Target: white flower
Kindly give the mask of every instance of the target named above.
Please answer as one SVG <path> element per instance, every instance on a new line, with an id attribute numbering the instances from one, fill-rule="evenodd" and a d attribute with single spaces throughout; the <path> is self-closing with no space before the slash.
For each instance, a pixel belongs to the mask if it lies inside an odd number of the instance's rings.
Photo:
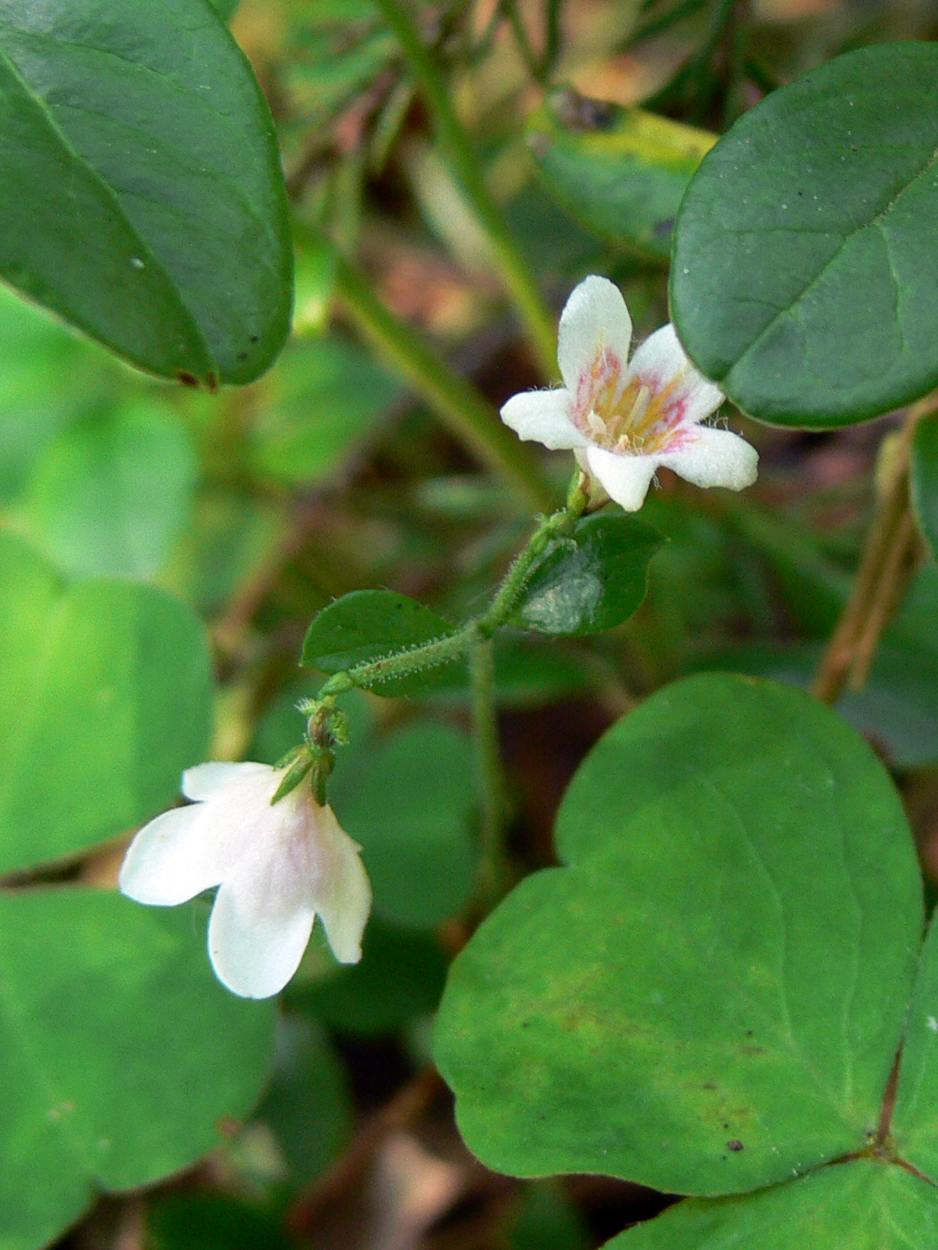
<path id="1" fill-rule="evenodd" d="M 331 808 L 316 805 L 308 784 L 301 784 L 271 806 L 285 772 L 260 763 L 205 763 L 184 772 L 182 792 L 196 803 L 163 813 L 140 830 L 129 847 L 118 877 L 122 893 L 144 904 L 175 906 L 214 886 L 219 886 L 208 929 L 209 954 L 217 976 L 226 987 L 241 997 L 264 998 L 278 993 L 295 973 L 307 945 L 316 914 L 321 916 L 330 946 L 340 963 L 356 963 L 361 956 L 361 938 L 371 904 L 371 888 L 355 842 L 340 828 Z"/>
<path id="2" fill-rule="evenodd" d="M 511 398 L 501 409 L 502 420 L 523 438 L 539 441 L 551 449 L 574 449 L 579 464 L 601 483 L 610 497 L 627 511 L 639 510 L 658 466 L 666 466 L 697 486 L 723 486 L 738 491 L 755 481 L 758 455 L 753 447 L 732 432 L 699 424 L 722 404 L 724 394 L 691 365 L 670 323 L 652 334 L 628 362 L 632 331 L 631 320 L 622 295 L 613 283 L 599 276 L 589 276 L 574 289 L 562 313 L 559 328 L 558 360 L 564 388 L 521 393 Z"/>

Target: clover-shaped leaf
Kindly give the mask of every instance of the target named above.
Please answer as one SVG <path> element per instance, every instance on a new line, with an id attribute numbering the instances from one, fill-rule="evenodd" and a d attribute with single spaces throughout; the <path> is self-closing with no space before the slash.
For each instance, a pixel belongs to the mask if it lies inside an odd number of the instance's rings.
<path id="1" fill-rule="evenodd" d="M 115 579 L 66 580 L 26 544 L 8 535 L 0 536 L 0 694 L 0 873 L 76 854 L 151 817 L 177 797 L 180 771 L 205 755 L 210 730 L 212 682 L 207 638 L 199 621 L 187 604 L 158 588 Z"/>
<path id="2" fill-rule="evenodd" d="M 704 673 L 663 690 L 610 730 L 590 754 L 572 784 L 559 820 L 558 845 L 567 866 L 530 876 L 484 923 L 454 965 L 438 1019 L 437 1062 L 456 1092 L 458 1120 L 469 1144 L 489 1166 L 520 1175 L 580 1170 L 614 1175 L 686 1195 L 716 1196 L 774 1185 L 838 1159 L 869 1152 L 883 1169 L 902 1144 L 887 1137 L 882 1107 L 912 996 L 922 932 L 921 882 L 910 833 L 896 789 L 869 746 L 840 717 L 797 690 L 750 678 Z M 929 1092 L 937 1073 L 914 1081 L 921 1109 L 895 1112 L 920 1169 L 938 1176 L 938 1126 Z M 926 963 L 913 1017 L 937 1012 Z M 918 1031 L 930 1048 L 931 1025 Z"/>

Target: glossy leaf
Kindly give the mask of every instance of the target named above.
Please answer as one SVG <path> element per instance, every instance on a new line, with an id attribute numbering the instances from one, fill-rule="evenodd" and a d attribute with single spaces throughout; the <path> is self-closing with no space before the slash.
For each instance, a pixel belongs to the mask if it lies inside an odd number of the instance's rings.
<path id="1" fill-rule="evenodd" d="M 372 883 L 375 910 L 397 923 L 432 927 L 462 911 L 475 885 L 478 854 L 471 827 L 474 805 L 474 766 L 471 742 L 464 732 L 429 719 L 410 725 L 394 734 L 379 748 L 373 760 L 361 770 L 354 787 L 349 785 L 341 808 L 343 828 L 363 847 L 362 855 Z"/>
<path id="2" fill-rule="evenodd" d="M 717 140 L 715 135 L 642 110 L 584 99 L 567 89 L 553 95 L 530 121 L 527 137 L 541 181 L 548 192 L 584 225 L 602 237 L 665 262 L 669 260 L 673 227 L 684 192 L 701 159 Z"/>
<path id="3" fill-rule="evenodd" d="M 69 584 L 25 544 L 0 535 L 0 765 L 0 873 L 72 855 L 144 821 L 176 799 L 181 770 L 205 757 L 212 713 L 210 659 L 204 630 L 188 606 L 160 589 L 125 582 L 97 580 Z"/>
<path id="4" fill-rule="evenodd" d="M 74 1222 L 98 1191 L 114 1192 L 146 1185 L 192 1164 L 247 1115 L 262 1090 L 270 1057 L 273 1013 L 269 1005 L 250 1004 L 227 993 L 215 980 L 205 953 L 204 925 L 195 922 L 198 909 L 166 910 L 140 907 L 112 893 L 65 888 L 7 894 L 0 898 L 0 1166 L 0 1244 L 7 1250 L 38 1250 Z"/>
<path id="5" fill-rule="evenodd" d="M 864 1147 L 878 1122 L 881 1101 L 900 1039 L 921 932 L 921 883 L 907 821 L 889 776 L 864 741 L 839 717 L 799 691 L 752 679 L 707 674 L 666 687 L 609 731 L 583 763 L 563 804 L 558 835 L 560 854 L 572 866 L 529 876 L 487 919 L 454 963 L 439 1015 L 435 1057 L 457 1096 L 457 1114 L 464 1137 L 489 1167 L 521 1175 L 584 1171 L 616 1175 L 672 1192 L 711 1195 L 750 1190 Z"/>
<path id="6" fill-rule="evenodd" d="M 938 45 L 930 42 L 872 46 L 842 56 L 773 93 L 741 118 L 702 163 L 685 196 L 677 223 L 671 285 L 672 316 L 691 359 L 747 413 L 773 423 L 826 427 L 861 421 L 905 404 L 938 386 L 938 351 L 933 330 L 938 318 L 938 265 L 933 226 L 938 207 L 938 188 L 933 167 L 938 131 Z"/>
<path id="7" fill-rule="evenodd" d="M 146 578 L 159 574 L 187 519 L 193 496 L 197 468 L 193 449 L 175 412 L 156 403 L 139 403 L 94 416 L 68 427 L 51 442 L 33 472 L 16 515 L 20 524 L 67 572 L 79 575 L 104 575 Z"/>
<path id="8" fill-rule="evenodd" d="M 208 0 L 124 0 L 119 6 L 91 0 L 7 0 L 0 14 L 0 97 L 6 122 L 0 148 L 0 174 L 6 190 L 0 215 L 0 276 L 142 369 L 214 387 L 219 381 L 244 383 L 264 372 L 282 345 L 288 329 L 291 269 L 284 190 L 271 118 L 251 69 Z"/>
<path id="9" fill-rule="evenodd" d="M 324 338 L 292 346 L 284 355 L 264 388 L 259 416 L 254 428 L 255 460 L 259 468 L 285 482 L 313 484 L 338 473 L 369 436 L 373 437 L 388 408 L 402 394 L 402 388 L 367 353 L 338 338 Z"/>
<path id="10" fill-rule="evenodd" d="M 605 1250 L 735 1250 L 743 1247 L 764 1250 L 864 1250 L 931 1250 L 938 1238 L 938 1190 L 896 1166 L 877 1161 L 858 1160 L 839 1166 L 823 1169 L 795 1181 L 747 1197 L 709 1201 L 685 1201 L 607 1243 Z"/>
<path id="11" fill-rule="evenodd" d="M 395 652 L 445 638 L 455 632 L 455 627 L 415 600 L 387 590 L 363 590 L 347 594 L 324 609 L 312 622 L 304 644 L 301 664 L 329 674 L 341 672 L 360 664 L 377 660 Z M 382 681 L 373 687 L 375 693 L 389 697 L 416 693 L 453 682 L 452 664 L 405 677 L 397 677 Z M 461 660 L 458 667 L 464 672 L 464 664 Z"/>
<path id="12" fill-rule="evenodd" d="M 910 470 L 910 483 L 912 499 L 919 527 L 928 544 L 933 560 L 938 556 L 938 415 L 932 415 L 920 421 L 915 429 Z"/>
<path id="13" fill-rule="evenodd" d="M 512 623 L 541 632 L 564 635 L 585 635 L 606 631 L 628 619 L 639 607 L 645 595 L 649 561 L 664 541 L 656 529 L 637 518 L 621 515 L 599 515 L 580 519 L 571 538 L 555 540 L 540 557 L 529 576 L 522 601 Z"/>

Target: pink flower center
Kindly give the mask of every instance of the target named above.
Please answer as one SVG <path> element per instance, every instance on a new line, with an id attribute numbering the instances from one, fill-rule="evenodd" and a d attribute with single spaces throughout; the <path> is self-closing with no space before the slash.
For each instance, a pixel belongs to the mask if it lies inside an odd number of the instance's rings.
<path id="1" fill-rule="evenodd" d="M 683 441 L 683 427 L 687 406 L 687 389 L 683 385 L 683 370 L 668 378 L 651 374 L 629 375 L 618 355 L 601 342 L 589 367 L 580 374 L 572 415 L 573 422 L 596 445 L 617 454 L 646 455 L 678 450 Z"/>

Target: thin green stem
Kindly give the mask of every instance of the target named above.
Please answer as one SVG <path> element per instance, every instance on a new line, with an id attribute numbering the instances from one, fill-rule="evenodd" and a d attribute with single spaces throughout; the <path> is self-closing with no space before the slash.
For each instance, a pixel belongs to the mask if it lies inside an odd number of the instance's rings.
<path id="1" fill-rule="evenodd" d="M 346 671 L 334 674 L 317 693 L 316 704 L 356 687 L 370 688 L 388 680 L 404 677 L 453 660 L 472 652 L 490 639 L 499 628 L 508 622 L 521 597 L 532 566 L 553 539 L 570 534 L 589 501 L 584 477 L 579 471 L 573 479 L 565 507 L 542 520 L 525 547 L 512 564 L 487 610 L 452 633 L 413 648 L 354 666 Z"/>
<path id="2" fill-rule="evenodd" d="M 432 116 L 437 137 L 445 157 L 486 234 L 505 287 L 515 306 L 534 354 L 545 377 L 550 378 L 556 375 L 556 340 L 555 319 L 544 301 L 534 276 L 508 228 L 500 208 L 488 189 L 481 162 L 454 110 L 447 84 L 436 59 L 424 43 L 404 0 L 376 0 L 383 16 L 400 41 L 411 70 Z"/>
<path id="3" fill-rule="evenodd" d="M 470 654 L 470 666 L 475 754 L 481 806 L 481 834 L 480 895 L 490 908 L 507 890 L 509 873 L 504 837 L 506 812 L 505 785 L 499 738 L 495 682 L 494 643 L 490 639 L 476 643 Z"/>
<path id="4" fill-rule="evenodd" d="M 336 260 L 336 293 L 359 330 L 398 370 L 459 439 L 489 467 L 523 495 L 527 502 L 538 509 L 550 505 L 552 492 L 541 475 L 531 455 L 501 421 L 495 408 L 469 383 L 453 371 L 429 349 L 411 327 L 399 319 L 376 297 L 369 284 L 342 256 Z"/>

